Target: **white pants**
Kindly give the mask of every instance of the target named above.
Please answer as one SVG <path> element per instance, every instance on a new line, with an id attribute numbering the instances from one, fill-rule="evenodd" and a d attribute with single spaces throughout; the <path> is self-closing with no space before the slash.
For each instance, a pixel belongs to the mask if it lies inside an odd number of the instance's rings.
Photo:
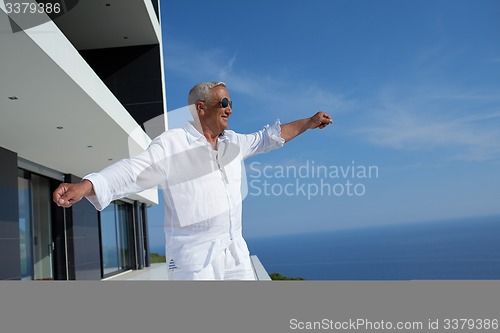
<path id="1" fill-rule="evenodd" d="M 249 256 L 240 259 L 240 264 L 237 265 L 234 257 L 229 249 L 225 249 L 222 253 L 217 256 L 209 265 L 200 271 L 184 271 L 177 269 L 168 271 L 168 279 L 171 280 L 256 280 L 256 278 L 251 261 Z"/>

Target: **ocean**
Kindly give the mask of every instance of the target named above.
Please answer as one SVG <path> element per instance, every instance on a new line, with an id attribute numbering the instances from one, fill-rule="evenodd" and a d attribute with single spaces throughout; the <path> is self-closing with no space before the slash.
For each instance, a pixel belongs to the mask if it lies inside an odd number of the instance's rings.
<path id="1" fill-rule="evenodd" d="M 246 238 L 251 254 L 257 255 L 268 273 L 277 273 L 289 277 L 300 277 L 309 280 L 500 280 L 500 216 L 380 226 L 295 235 L 252 238 Z M 164 255 L 164 246 L 151 247 L 151 251 Z"/>
<path id="2" fill-rule="evenodd" d="M 500 280 L 500 216 L 468 219 L 373 227 L 296 235 L 274 237 L 246 238 L 251 253 L 258 256 L 268 273 L 276 273 L 289 277 L 301 277 L 307 280 L 483 280 Z"/>

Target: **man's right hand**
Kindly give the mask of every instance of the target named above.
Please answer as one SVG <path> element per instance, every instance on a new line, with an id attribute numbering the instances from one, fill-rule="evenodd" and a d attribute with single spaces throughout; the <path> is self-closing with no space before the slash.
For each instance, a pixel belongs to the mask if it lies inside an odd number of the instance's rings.
<path id="1" fill-rule="evenodd" d="M 73 184 L 69 183 L 63 183 L 59 185 L 57 189 L 53 193 L 53 200 L 57 205 L 65 208 L 69 208 L 75 203 L 79 201 L 84 197 L 88 195 L 94 194 L 93 186 L 91 182 L 85 179 L 82 182 Z"/>

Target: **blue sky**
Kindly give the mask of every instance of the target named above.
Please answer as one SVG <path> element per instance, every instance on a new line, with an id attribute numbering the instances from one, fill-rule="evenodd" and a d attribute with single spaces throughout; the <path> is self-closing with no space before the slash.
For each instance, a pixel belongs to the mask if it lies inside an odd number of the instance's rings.
<path id="1" fill-rule="evenodd" d="M 225 81 L 234 104 L 229 128 L 244 133 L 256 131 L 279 118 L 283 123 L 313 115 L 318 110 L 330 112 L 335 124 L 322 130 L 309 131 L 288 143 L 282 149 L 246 160 L 249 180 L 255 180 L 244 203 L 244 236 L 251 237 L 296 233 L 500 214 L 500 1 L 388 1 L 289 0 L 285 1 L 210 1 L 186 2 L 161 0 L 167 102 L 169 111 L 185 106 L 188 90 L 200 81 Z M 293 195 L 274 195 L 288 183 L 293 190 L 294 178 L 263 177 L 262 170 L 275 171 L 282 166 L 305 167 L 308 163 L 333 168 L 377 166 L 378 178 L 322 178 L 328 185 L 362 184 L 363 195 L 318 195 L 308 198 L 299 191 Z M 156 208 L 150 211 L 152 241 L 159 235 L 162 221 Z M 276 193 L 255 195 L 265 180 L 275 185 Z M 321 178 L 299 179 L 304 184 L 319 184 Z"/>

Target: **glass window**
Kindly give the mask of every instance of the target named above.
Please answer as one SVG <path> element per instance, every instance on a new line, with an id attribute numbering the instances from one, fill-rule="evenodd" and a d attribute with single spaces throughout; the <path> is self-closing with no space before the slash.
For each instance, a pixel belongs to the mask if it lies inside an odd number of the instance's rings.
<path id="1" fill-rule="evenodd" d="M 130 253 L 128 225 L 129 217 L 129 205 L 122 202 L 114 202 L 101 212 L 101 242 L 102 250 L 103 276 L 109 275 L 111 273 L 129 268 L 131 266 L 130 259 Z"/>
<path id="2" fill-rule="evenodd" d="M 101 212 L 101 241 L 102 251 L 103 273 L 105 275 L 118 270 L 119 268 L 118 264 L 117 241 L 116 235 L 115 206 L 114 204 L 111 204 Z"/>
<path id="3" fill-rule="evenodd" d="M 29 280 L 33 279 L 32 248 L 32 230 L 31 207 L 29 181 L 24 172 L 20 170 L 18 178 L 19 215 L 20 250 L 21 274 L 21 278 Z"/>
<path id="4" fill-rule="evenodd" d="M 117 224 L 118 228 L 117 229 L 118 249 L 120 256 L 119 255 L 120 261 L 120 268 L 124 269 L 130 266 L 129 263 L 129 253 L 128 236 L 127 238 L 128 232 L 127 225 L 128 217 L 127 219 L 128 213 L 128 205 L 124 203 L 120 203 L 116 205 L 117 220 Z"/>

